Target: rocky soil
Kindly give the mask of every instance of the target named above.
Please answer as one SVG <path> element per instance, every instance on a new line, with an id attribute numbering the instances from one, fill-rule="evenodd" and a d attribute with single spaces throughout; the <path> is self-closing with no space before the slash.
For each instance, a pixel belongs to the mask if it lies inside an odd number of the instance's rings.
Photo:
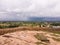
<path id="1" fill-rule="evenodd" d="M 0 45 L 60 45 L 60 34 L 56 34 L 48 32 L 40 31 L 30 31 L 26 30 L 24 31 L 17 31 L 12 33 L 8 33 L 3 35 L 0 35 Z M 38 34 L 37 33 L 41 35 L 41 34 L 45 36 L 47 40 L 38 40 L 34 35 Z M 47 42 L 45 41 L 50 40 Z"/>

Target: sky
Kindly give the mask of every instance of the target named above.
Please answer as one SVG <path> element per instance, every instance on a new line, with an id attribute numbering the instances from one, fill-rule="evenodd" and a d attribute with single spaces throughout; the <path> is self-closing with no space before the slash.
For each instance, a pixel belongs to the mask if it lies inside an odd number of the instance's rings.
<path id="1" fill-rule="evenodd" d="M 15 20 L 13 19 L 18 20 L 28 20 L 29 17 L 60 17 L 60 0 L 0 0 L 0 20 L 6 20 L 4 19 L 9 20 Z"/>

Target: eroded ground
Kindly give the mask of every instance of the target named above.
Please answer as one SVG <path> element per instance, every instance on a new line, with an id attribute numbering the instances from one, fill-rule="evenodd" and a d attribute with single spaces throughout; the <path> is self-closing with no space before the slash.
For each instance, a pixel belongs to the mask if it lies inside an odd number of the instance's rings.
<path id="1" fill-rule="evenodd" d="M 56 34 L 48 32 L 40 31 L 31 31 L 25 30 L 27 31 L 19 31 L 12 33 L 5 34 L 0 36 L 0 45 L 60 45 L 60 34 Z M 35 37 L 36 34 L 43 35 L 43 36 L 38 37 L 40 36 L 37 35 L 38 38 Z M 41 37 L 44 39 L 39 40 L 41 39 L 37 39 Z"/>

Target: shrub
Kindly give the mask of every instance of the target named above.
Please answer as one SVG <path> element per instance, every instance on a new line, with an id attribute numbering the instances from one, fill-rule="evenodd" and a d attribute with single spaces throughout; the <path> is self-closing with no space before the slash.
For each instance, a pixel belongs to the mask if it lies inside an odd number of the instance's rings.
<path id="1" fill-rule="evenodd" d="M 49 42 L 49 41 L 46 36 L 45 36 L 42 34 L 36 33 L 38 34 L 34 35 L 36 39 L 37 37 L 37 39 L 42 41 L 45 42 Z"/>

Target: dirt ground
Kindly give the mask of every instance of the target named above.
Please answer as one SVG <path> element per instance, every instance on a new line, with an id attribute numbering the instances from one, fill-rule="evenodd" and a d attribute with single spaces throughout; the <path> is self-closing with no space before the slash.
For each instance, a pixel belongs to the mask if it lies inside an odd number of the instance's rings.
<path id="1" fill-rule="evenodd" d="M 51 32 L 38 31 L 30 31 L 27 30 L 23 31 L 17 31 L 13 33 L 8 33 L 0 36 L 0 45 L 60 45 L 60 41 L 55 40 L 52 38 L 55 38 L 60 39 L 60 35 L 59 34 L 49 33 Z M 36 33 L 42 34 L 47 37 L 48 41 L 49 39 L 49 43 L 47 42 L 42 42 L 42 41 L 37 39 L 37 38 L 34 37 L 34 35 L 38 34 Z M 36 44 L 36 42 L 41 42 L 43 44 Z"/>

